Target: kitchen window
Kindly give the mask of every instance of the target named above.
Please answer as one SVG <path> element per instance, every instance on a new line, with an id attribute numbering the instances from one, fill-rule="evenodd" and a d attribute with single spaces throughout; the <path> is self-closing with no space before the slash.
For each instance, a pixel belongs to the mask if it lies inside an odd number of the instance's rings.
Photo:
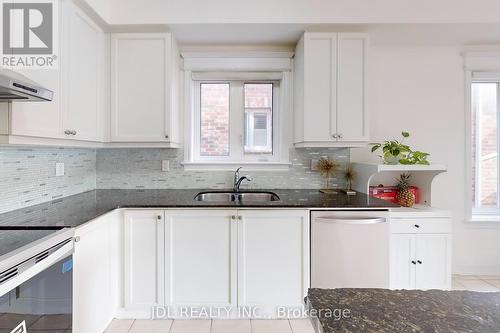
<path id="1" fill-rule="evenodd" d="M 185 150 L 183 166 L 185 170 L 234 170 L 241 165 L 247 170 L 290 170 L 289 150 L 292 142 L 293 115 L 292 110 L 292 52 L 244 52 L 186 52 L 182 54 L 184 61 L 183 75 L 184 85 L 183 93 L 184 97 Z"/>
<path id="2" fill-rule="evenodd" d="M 195 156 L 198 161 L 276 161 L 273 144 L 273 110 L 277 108 L 277 98 L 279 94 L 279 83 L 270 81 L 255 82 L 247 81 L 236 81 L 198 81 L 195 85 L 196 89 L 195 100 L 195 135 Z"/>
<path id="3" fill-rule="evenodd" d="M 470 85 L 470 150 L 472 187 L 470 199 L 472 203 L 471 216 L 472 220 L 487 221 L 491 220 L 500 221 L 500 199 L 499 154 L 500 141 L 499 137 L 500 105 L 500 75 L 493 73 L 473 73 Z"/>
<path id="4" fill-rule="evenodd" d="M 271 162 L 277 160 L 276 148 L 273 144 L 273 119 L 276 114 L 274 110 L 278 109 L 279 87 L 279 81 L 248 81 L 232 80 L 230 81 L 195 81 L 195 100 L 194 125 L 195 129 L 194 146 L 195 160 L 208 162 L 225 161 L 236 161 Z"/>

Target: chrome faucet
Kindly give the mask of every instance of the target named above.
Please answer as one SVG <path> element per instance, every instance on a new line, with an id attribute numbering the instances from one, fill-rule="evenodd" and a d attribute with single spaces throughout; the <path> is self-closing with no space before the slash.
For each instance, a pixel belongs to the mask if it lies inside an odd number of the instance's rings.
<path id="1" fill-rule="evenodd" d="M 240 191 L 240 186 L 243 180 L 252 181 L 251 177 L 247 176 L 244 176 L 240 177 L 239 170 L 243 168 L 241 167 L 239 167 L 235 172 L 234 176 L 233 191 L 237 193 L 238 192 Z"/>

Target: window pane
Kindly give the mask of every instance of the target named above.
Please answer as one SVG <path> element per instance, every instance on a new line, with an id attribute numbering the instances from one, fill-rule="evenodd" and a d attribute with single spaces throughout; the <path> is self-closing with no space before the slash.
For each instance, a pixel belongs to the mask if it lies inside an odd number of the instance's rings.
<path id="1" fill-rule="evenodd" d="M 473 169 L 473 200 L 475 208 L 496 208 L 498 204 L 498 131 L 497 127 L 498 121 L 498 83 L 473 83 L 472 88 L 472 147 Z"/>
<path id="2" fill-rule="evenodd" d="M 203 83 L 201 86 L 200 96 L 201 102 L 201 121 L 200 144 L 200 156 L 229 156 L 229 135 L 230 131 L 229 126 L 230 119 L 229 110 L 229 83 Z"/>
<path id="3" fill-rule="evenodd" d="M 245 138 L 244 152 L 250 154 L 272 154 L 273 150 L 272 135 L 273 103 L 273 83 L 252 83 L 244 85 L 245 117 L 244 116 Z"/>

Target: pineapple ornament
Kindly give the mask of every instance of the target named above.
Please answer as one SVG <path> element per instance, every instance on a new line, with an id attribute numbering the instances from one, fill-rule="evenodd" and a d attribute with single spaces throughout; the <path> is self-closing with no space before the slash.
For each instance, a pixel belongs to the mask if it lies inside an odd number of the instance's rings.
<path id="1" fill-rule="evenodd" d="M 412 192 L 411 193 L 409 180 L 411 176 L 410 174 L 403 173 L 398 180 L 398 182 L 396 186 L 398 190 L 398 192 L 396 198 L 399 204 L 404 207 L 412 207 L 415 203 L 415 197 L 413 193 Z"/>

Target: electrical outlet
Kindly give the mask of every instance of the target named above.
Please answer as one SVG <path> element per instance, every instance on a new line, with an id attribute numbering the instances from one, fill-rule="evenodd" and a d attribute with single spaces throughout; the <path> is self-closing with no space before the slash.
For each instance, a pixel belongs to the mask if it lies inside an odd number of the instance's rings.
<path id="1" fill-rule="evenodd" d="M 56 177 L 64 176 L 65 172 L 65 167 L 64 163 L 60 162 L 56 162 L 55 167 L 55 173 Z"/>
<path id="2" fill-rule="evenodd" d="M 168 172 L 170 170 L 169 165 L 169 160 L 162 160 L 162 171 L 164 172 Z"/>
<path id="3" fill-rule="evenodd" d="M 311 159 L 311 170 L 314 171 L 318 171 L 318 160 L 315 159 Z"/>

